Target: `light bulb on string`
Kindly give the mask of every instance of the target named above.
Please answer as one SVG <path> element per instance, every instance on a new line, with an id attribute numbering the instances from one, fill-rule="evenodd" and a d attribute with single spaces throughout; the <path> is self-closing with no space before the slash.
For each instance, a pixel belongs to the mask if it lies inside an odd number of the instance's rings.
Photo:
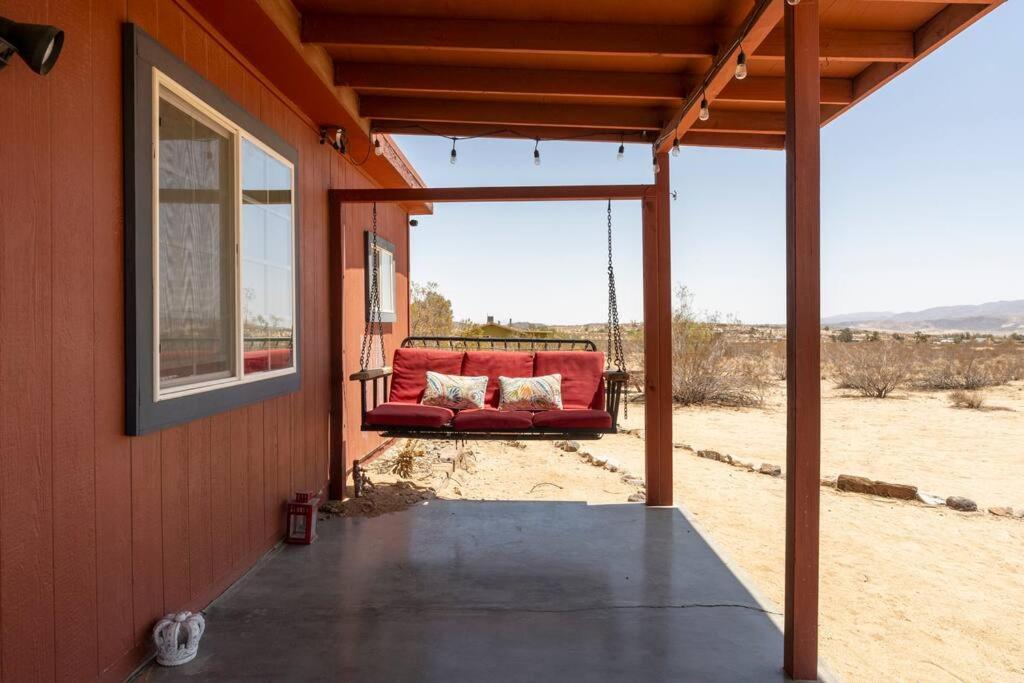
<path id="1" fill-rule="evenodd" d="M 658 174 L 660 171 L 660 165 L 657 158 L 656 154 L 652 156 L 652 167 L 654 174 Z"/>
<path id="2" fill-rule="evenodd" d="M 737 60 L 735 74 L 736 80 L 742 80 L 746 78 L 748 71 L 747 72 L 746 55 L 741 47 Z"/>
<path id="3" fill-rule="evenodd" d="M 673 142 L 671 150 L 671 155 L 674 157 L 678 157 L 680 153 L 680 149 L 679 140 L 677 136 Z"/>
<path id="4" fill-rule="evenodd" d="M 452 138 L 452 147 L 449 160 L 452 165 L 457 163 L 456 138 Z"/>
<path id="5" fill-rule="evenodd" d="M 616 157 L 619 161 L 623 160 L 625 151 L 624 142 L 620 142 L 617 152 Z"/>
<path id="6" fill-rule="evenodd" d="M 539 139 L 535 141 L 535 148 L 533 152 L 533 162 L 535 166 L 541 166 L 541 158 L 539 150 Z"/>
<path id="7" fill-rule="evenodd" d="M 791 6 L 795 6 L 799 4 L 800 0 L 786 0 L 787 4 Z"/>
<path id="8" fill-rule="evenodd" d="M 379 137 L 375 136 L 374 139 L 374 154 L 377 156 L 382 156 L 384 151 L 380 141 Z"/>
<path id="9" fill-rule="evenodd" d="M 709 105 L 705 95 L 701 100 L 699 113 L 698 117 L 701 121 L 705 121 L 709 120 L 710 116 Z"/>

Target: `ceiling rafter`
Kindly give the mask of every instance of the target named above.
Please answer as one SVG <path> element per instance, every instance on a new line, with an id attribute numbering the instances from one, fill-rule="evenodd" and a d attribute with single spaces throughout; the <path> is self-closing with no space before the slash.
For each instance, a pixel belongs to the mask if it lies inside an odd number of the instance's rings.
<path id="1" fill-rule="evenodd" d="M 655 108 L 628 106 L 585 105 L 517 102 L 366 96 L 360 99 L 360 115 L 373 119 L 397 119 L 442 122 L 460 122 L 505 125 L 544 125 L 560 127 L 585 127 L 621 130 L 659 130 L 672 113 Z"/>
<path id="2" fill-rule="evenodd" d="M 302 22 L 302 40 L 306 42 L 335 45 L 418 48 L 428 50 L 468 50 L 531 53 L 619 54 L 671 57 L 709 57 L 716 51 L 714 27 L 694 26 L 466 19 L 330 14 L 312 14 L 304 15 Z"/>
<path id="3" fill-rule="evenodd" d="M 820 56 L 821 60 L 840 61 L 896 62 L 912 62 L 915 57 L 914 33 L 910 31 L 883 31 L 820 29 Z M 753 56 L 760 59 L 785 60 L 784 35 L 781 26 L 771 31 L 757 49 L 753 52 Z"/>

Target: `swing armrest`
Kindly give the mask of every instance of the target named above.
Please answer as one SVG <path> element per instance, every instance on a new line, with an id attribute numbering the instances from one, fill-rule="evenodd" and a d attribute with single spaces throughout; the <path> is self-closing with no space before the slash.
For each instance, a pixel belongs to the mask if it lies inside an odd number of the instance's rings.
<path id="1" fill-rule="evenodd" d="M 376 408 L 380 403 L 382 397 L 386 402 L 388 394 L 388 378 L 394 373 L 390 366 L 361 370 L 350 375 L 349 379 L 353 381 L 360 381 L 361 424 L 365 425 L 367 412 Z M 372 387 L 372 403 L 368 403 L 367 388 L 368 382 Z"/>
<path id="2" fill-rule="evenodd" d="M 392 375 L 393 373 L 391 367 L 383 367 L 364 370 L 351 374 L 349 378 L 351 380 L 364 382 Z"/>
<path id="3" fill-rule="evenodd" d="M 617 429 L 618 417 L 620 405 L 629 379 L 629 374 L 627 371 L 609 370 L 603 373 L 606 384 L 606 411 L 612 416 L 612 425 L 613 429 Z"/>

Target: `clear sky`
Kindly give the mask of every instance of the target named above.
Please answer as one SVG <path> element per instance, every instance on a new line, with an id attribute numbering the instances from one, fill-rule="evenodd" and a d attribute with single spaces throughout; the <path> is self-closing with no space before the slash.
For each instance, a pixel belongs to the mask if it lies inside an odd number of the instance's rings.
<path id="1" fill-rule="evenodd" d="M 1024 297 L 1024 68 L 1020 37 L 1024 30 L 1024 2 L 1008 2 L 825 128 L 822 133 L 822 315 L 864 311 L 896 311 Z M 556 323 L 598 322 L 607 318 L 605 204 L 600 202 L 547 203 L 439 204 L 412 229 L 411 274 L 415 282 L 435 281 L 452 301 L 456 317 Z M 784 152 L 685 148 L 671 163 L 671 187 L 679 193 L 672 205 L 672 275 L 674 284 L 687 286 L 695 296 L 695 309 L 736 316 L 747 323 L 785 321 L 784 229 Z M 615 161 L 615 143 L 541 142 L 542 166 L 532 164 L 533 141 L 482 139 L 460 141 L 457 165 L 449 165 L 450 140 L 404 135 L 397 140 L 428 185 L 438 186 L 651 183 L 650 147 L 627 145 L 625 160 Z M 615 202 L 613 208 L 620 315 L 624 321 L 642 319 L 640 203 Z"/>

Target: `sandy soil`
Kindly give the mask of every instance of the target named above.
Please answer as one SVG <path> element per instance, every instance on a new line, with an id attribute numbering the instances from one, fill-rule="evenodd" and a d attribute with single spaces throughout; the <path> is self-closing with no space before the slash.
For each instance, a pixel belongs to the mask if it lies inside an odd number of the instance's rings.
<path id="1" fill-rule="evenodd" d="M 822 654 L 833 671 L 848 681 L 1024 681 L 1024 520 L 1000 518 L 981 512 L 972 514 L 822 489 L 821 561 Z M 1008 505 L 1024 509 L 1024 387 L 1017 385 L 988 391 L 989 404 L 1013 410 L 969 411 L 949 407 L 944 394 L 915 394 L 884 400 L 848 398 L 824 385 L 823 474 L 847 473 L 917 485 L 936 494 L 973 496 L 980 506 Z M 623 473 L 643 477 L 643 434 L 625 434 L 583 444 L 591 453 L 612 458 L 620 471 L 610 472 L 544 441 L 521 444 L 470 443 L 474 456 L 462 468 L 449 462 L 457 451 L 452 445 L 440 445 L 419 460 L 412 481 L 444 498 L 538 500 L 584 500 L 596 503 L 624 502 L 639 489 Z M 769 601 L 782 604 L 783 582 L 785 481 L 701 458 L 677 448 L 674 482 L 677 502 L 686 507 L 721 551 Z M 675 441 L 757 462 L 784 463 L 784 392 L 778 387 L 763 410 L 679 408 L 674 415 Z M 387 472 L 388 456 L 376 462 L 371 475 L 384 497 L 398 477 Z M 626 428 L 643 425 L 642 406 L 631 406 Z"/>

